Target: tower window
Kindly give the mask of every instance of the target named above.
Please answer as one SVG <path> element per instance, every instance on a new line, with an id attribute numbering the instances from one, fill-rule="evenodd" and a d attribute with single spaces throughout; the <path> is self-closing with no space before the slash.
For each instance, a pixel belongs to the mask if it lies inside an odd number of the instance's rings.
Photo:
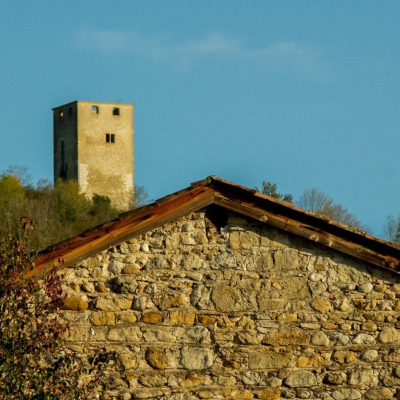
<path id="1" fill-rule="evenodd" d="M 111 134 L 107 133 L 106 136 L 106 143 L 113 143 L 114 145 L 115 141 L 115 134 Z"/>
<path id="2" fill-rule="evenodd" d="M 113 108 L 113 115 L 115 115 L 119 116 L 120 114 L 120 109 L 118 108 Z"/>
<path id="3" fill-rule="evenodd" d="M 68 109 L 68 115 L 72 115 L 72 109 L 70 106 Z"/>
<path id="4" fill-rule="evenodd" d="M 59 117 L 62 118 L 64 117 L 64 113 L 62 109 L 59 113 Z"/>
<path id="5" fill-rule="evenodd" d="M 97 106 L 92 106 L 91 108 L 93 113 L 99 114 L 99 107 Z"/>

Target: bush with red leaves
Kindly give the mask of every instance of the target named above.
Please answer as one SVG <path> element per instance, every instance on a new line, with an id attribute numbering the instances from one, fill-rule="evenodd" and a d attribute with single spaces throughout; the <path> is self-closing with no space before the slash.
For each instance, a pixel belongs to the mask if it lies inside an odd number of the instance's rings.
<path id="1" fill-rule="evenodd" d="M 92 397 L 101 386 L 107 374 L 102 373 L 112 364 L 117 363 L 113 354 L 104 352 L 94 356 L 80 357 L 65 347 L 64 336 L 70 327 L 62 319 L 60 311 L 64 296 L 61 284 L 61 278 L 55 270 L 49 271 L 42 280 L 28 279 L 24 277 L 26 271 L 33 268 L 33 258 L 27 247 L 29 232 L 32 228 L 31 219 L 22 219 L 24 234 L 22 240 L 17 240 L 11 235 L 0 238 L 0 399 L 76 399 Z"/>

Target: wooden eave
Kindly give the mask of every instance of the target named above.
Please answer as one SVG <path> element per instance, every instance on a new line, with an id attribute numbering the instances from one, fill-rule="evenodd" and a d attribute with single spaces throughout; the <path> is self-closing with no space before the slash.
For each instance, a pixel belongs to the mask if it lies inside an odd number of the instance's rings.
<path id="1" fill-rule="evenodd" d="M 28 277 L 40 275 L 53 267 L 67 267 L 75 264 L 84 259 L 107 249 L 133 237 L 144 233 L 191 213 L 213 204 L 320 244 L 362 260 L 384 269 L 400 273 L 400 249 L 390 243 L 344 225 L 333 221 L 328 218 L 304 211 L 291 204 L 259 193 L 254 190 L 212 176 L 200 181 L 192 183 L 190 187 L 162 198 L 150 205 L 122 214 L 116 219 L 84 232 L 79 235 L 52 246 L 38 255 L 35 260 L 35 268 L 28 273 Z"/>

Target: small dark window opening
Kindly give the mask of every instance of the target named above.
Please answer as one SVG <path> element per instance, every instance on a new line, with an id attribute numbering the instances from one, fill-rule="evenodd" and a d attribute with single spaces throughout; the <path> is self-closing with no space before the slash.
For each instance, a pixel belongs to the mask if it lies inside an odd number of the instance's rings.
<path id="1" fill-rule="evenodd" d="M 221 231 L 228 223 L 229 217 L 226 213 L 223 208 L 211 204 L 208 208 L 205 214 L 206 235 L 209 240 L 220 235 L 223 232 Z"/>
<path id="2" fill-rule="evenodd" d="M 62 118 L 64 117 L 64 113 L 62 109 L 59 113 L 59 117 Z"/>
<path id="3" fill-rule="evenodd" d="M 68 109 L 68 115 L 72 115 L 72 109 L 70 106 Z"/>
<path id="4" fill-rule="evenodd" d="M 113 115 L 115 115 L 119 116 L 120 114 L 120 109 L 118 108 L 113 108 Z"/>
<path id="5" fill-rule="evenodd" d="M 99 114 L 99 107 L 97 106 L 92 106 L 91 108 L 94 113 Z"/>
<path id="6" fill-rule="evenodd" d="M 106 142 L 109 143 L 115 143 L 115 134 L 111 134 L 107 133 L 106 136 Z"/>

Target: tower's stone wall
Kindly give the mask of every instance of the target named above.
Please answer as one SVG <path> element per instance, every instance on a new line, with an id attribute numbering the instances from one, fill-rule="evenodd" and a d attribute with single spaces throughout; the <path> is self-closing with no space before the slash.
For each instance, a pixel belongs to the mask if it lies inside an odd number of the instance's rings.
<path id="1" fill-rule="evenodd" d="M 73 179 L 78 181 L 81 191 L 91 198 L 95 193 L 108 196 L 114 205 L 122 211 L 133 208 L 134 188 L 133 104 L 106 103 L 79 101 L 54 109 L 54 169 L 55 180 L 60 177 L 67 180 Z M 68 173 L 65 178 L 61 175 L 63 170 L 63 158 L 67 160 L 68 166 Z M 65 156 L 62 155 L 61 142 L 65 143 Z"/>
<path id="2" fill-rule="evenodd" d="M 57 179 L 61 179 L 66 181 L 73 180 L 78 181 L 78 137 L 77 114 L 77 104 L 76 102 L 54 109 L 53 112 L 53 130 L 54 134 L 53 141 L 54 171 L 54 182 L 57 183 Z"/>
<path id="3" fill-rule="evenodd" d="M 276 399 L 280 398 L 341 400 L 354 399 L 390 399 L 400 395 L 400 284 L 397 276 L 340 253 L 230 213 L 221 232 L 213 223 L 212 213 L 198 212 L 114 247 L 65 270 L 65 288 L 67 293 L 65 317 L 73 324 L 67 343 L 78 352 L 91 351 L 104 347 L 118 352 L 126 370 L 122 374 L 114 373 L 106 392 L 108 398 L 139 399 Z"/>

